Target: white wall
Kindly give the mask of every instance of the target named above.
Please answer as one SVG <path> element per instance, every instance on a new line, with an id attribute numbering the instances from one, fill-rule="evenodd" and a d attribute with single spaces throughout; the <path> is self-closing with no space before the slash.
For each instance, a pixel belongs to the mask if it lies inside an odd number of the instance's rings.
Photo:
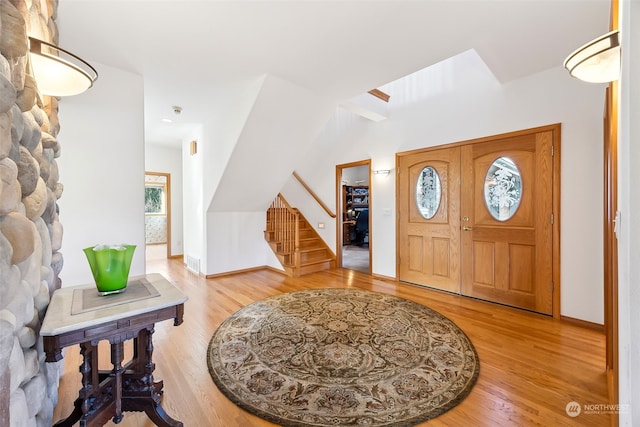
<path id="1" fill-rule="evenodd" d="M 390 104 L 389 119 L 376 124 L 339 108 L 309 154 L 308 161 L 297 169 L 317 194 L 333 194 L 325 198 L 325 202 L 335 200 L 334 179 L 329 179 L 325 172 L 336 170 L 334 165 L 372 158 L 372 169 L 393 169 L 397 152 L 450 143 L 555 123 L 562 123 L 561 224 L 561 315 L 603 324 L 602 209 L 602 117 L 605 85 L 588 85 L 570 78 L 564 69 L 560 67 L 500 86 L 473 55 L 466 54 L 430 68 L 425 84 L 434 89 L 440 83 L 442 88 L 425 92 L 422 99 L 413 99 L 410 106 L 394 109 Z M 374 274 L 396 278 L 395 253 L 395 172 L 385 177 L 376 177 L 372 183 L 372 222 L 373 248 L 372 269 Z M 298 206 L 305 215 L 305 207 Z"/>
<path id="2" fill-rule="evenodd" d="M 242 129 L 263 79 L 247 82 L 247 87 L 229 87 L 226 92 L 217 95 L 227 101 L 222 103 L 226 108 L 211 113 L 211 119 L 193 134 L 184 140 L 182 147 L 183 169 L 183 191 L 184 249 L 185 263 L 188 257 L 199 261 L 201 273 L 214 274 L 207 267 L 209 245 L 225 246 L 218 241 L 209 242 L 207 238 L 208 232 L 206 211 L 219 183 Z M 190 156 L 189 143 L 192 139 L 197 141 L 197 154 Z"/>
<path id="3" fill-rule="evenodd" d="M 395 197 L 395 180 L 396 172 L 394 166 L 395 160 L 394 156 L 385 157 L 377 156 L 372 161 L 371 169 L 374 171 L 379 169 L 390 170 L 390 175 L 373 175 L 370 185 L 370 220 L 372 224 L 372 230 L 370 234 L 370 246 L 374 248 L 381 245 L 389 246 L 386 251 L 374 250 L 372 254 L 372 266 L 376 266 L 377 275 L 395 278 L 396 257 L 388 257 L 388 253 L 396 254 L 396 220 Z"/>
<path id="4" fill-rule="evenodd" d="M 247 268 L 264 266 L 268 257 L 264 235 L 266 210 L 310 146 L 330 115 L 334 105 L 322 96 L 275 76 L 267 76 L 257 82 L 251 82 L 229 106 L 235 118 L 230 124 L 222 124 L 220 120 L 215 126 L 205 126 L 206 135 L 212 138 L 207 141 L 206 154 L 203 158 L 207 169 L 212 169 L 207 175 L 218 177 L 206 182 L 205 187 L 214 190 L 207 211 L 205 226 L 206 244 L 205 265 L 200 268 L 207 275 Z M 245 218 L 246 222 L 237 222 L 236 218 Z M 205 190 L 205 204 L 210 201 Z M 223 154 L 215 157 L 215 151 Z"/>
<path id="5" fill-rule="evenodd" d="M 59 202 L 60 210 L 60 219 L 64 227 L 64 237 L 61 251 L 64 257 L 64 266 L 60 275 L 64 287 L 93 282 L 90 268 L 82 249 L 97 244 L 133 244 L 137 246 L 132 263 L 130 274 L 136 275 L 145 273 L 144 234 L 144 173 L 143 82 L 140 76 L 97 63 L 93 63 L 100 76 L 93 88 L 80 95 L 60 99 L 59 114 L 62 127 L 58 137 L 62 144 L 62 154 L 58 161 L 64 192 Z"/>
<path id="6" fill-rule="evenodd" d="M 204 135 L 202 129 L 198 129 L 182 142 L 182 167 L 183 175 L 182 179 L 183 209 L 183 235 L 184 239 L 183 248 L 183 254 L 186 262 L 188 257 L 198 260 L 204 259 L 204 214 L 203 193 L 205 185 L 205 180 L 203 174 L 203 152 L 205 148 L 204 139 Z M 197 153 L 193 155 L 190 154 L 190 141 L 196 141 L 197 145 Z"/>
<path id="7" fill-rule="evenodd" d="M 224 165 L 224 171 L 208 209 L 211 212 L 245 211 L 250 212 L 266 210 L 277 192 L 289 177 L 295 166 L 306 155 L 306 150 L 311 144 L 330 116 L 334 105 L 313 92 L 285 80 L 268 75 L 264 79 L 242 126 L 242 130 L 234 144 L 232 154 Z"/>
<path id="8" fill-rule="evenodd" d="M 640 425 L 640 341 L 638 337 L 640 329 L 640 265 L 637 258 L 640 253 L 640 165 L 640 123 L 637 119 L 640 114 L 640 43 L 640 4 L 634 1 L 624 0 L 620 6 L 620 25 L 622 36 L 622 74 L 620 82 L 619 151 L 619 208 L 621 215 L 620 230 L 618 234 L 619 244 L 619 313 L 619 394 L 621 407 L 620 416 L 620 426 Z"/>
<path id="9" fill-rule="evenodd" d="M 243 132 L 246 123 L 262 87 L 265 75 L 257 79 L 245 82 L 246 86 L 238 87 L 229 87 L 226 92 L 218 93 L 217 97 L 226 101 L 221 103 L 214 103 L 214 106 L 223 105 L 223 109 L 212 112 L 211 120 L 203 124 L 203 130 L 207 136 L 202 140 L 199 149 L 202 155 L 198 158 L 205 165 L 204 169 L 203 194 L 206 201 L 205 206 L 207 210 L 217 190 L 237 143 Z"/>
<path id="10" fill-rule="evenodd" d="M 207 254 L 208 258 L 206 274 L 214 274 L 272 265 L 275 257 L 263 236 L 266 222 L 266 211 L 260 212 L 207 212 L 207 221 L 209 225 L 207 229 Z M 260 239 L 253 239 L 249 236 L 260 236 Z"/>
<path id="11" fill-rule="evenodd" d="M 280 192 L 291 206 L 296 207 L 304 207 L 303 215 L 335 255 L 336 249 L 336 219 L 332 218 L 315 200 L 293 175 L 287 181 Z M 335 200 L 322 200 L 328 208 L 335 205 Z M 330 208 L 332 213 L 337 213 L 335 208 Z M 319 227 L 320 223 L 324 224 L 324 228 Z M 301 178 L 306 182 L 306 177 Z M 337 212 L 338 216 L 341 213 Z"/>
<path id="12" fill-rule="evenodd" d="M 183 202 L 182 151 L 180 147 L 169 147 L 147 144 L 145 148 L 145 170 L 149 172 L 156 172 L 169 173 L 171 182 L 171 243 L 170 254 L 171 256 L 183 254 Z"/>

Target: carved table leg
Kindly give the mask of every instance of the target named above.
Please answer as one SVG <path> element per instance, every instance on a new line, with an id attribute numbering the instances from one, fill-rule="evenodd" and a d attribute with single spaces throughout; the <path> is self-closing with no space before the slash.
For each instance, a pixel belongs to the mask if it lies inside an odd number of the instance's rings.
<path id="1" fill-rule="evenodd" d="M 128 381 L 125 387 L 123 398 L 125 406 L 125 410 L 140 411 L 144 411 L 147 415 L 157 426 L 166 427 L 182 427 L 183 423 L 173 419 L 167 414 L 161 406 L 161 398 L 163 385 L 162 381 L 154 382 L 153 373 L 155 369 L 155 364 L 152 359 L 154 349 L 152 339 L 154 331 L 153 327 L 139 331 L 136 341 L 134 355 L 138 355 L 134 363 L 140 370 L 136 376 L 140 379 L 137 381 Z"/>
<path id="2" fill-rule="evenodd" d="M 82 387 L 79 393 L 79 397 L 74 403 L 74 410 L 66 419 L 62 420 L 55 424 L 56 427 L 69 427 L 74 425 L 77 421 L 87 417 L 92 408 L 92 403 L 95 398 L 95 392 L 97 388 L 96 381 L 93 374 L 94 370 L 93 368 L 97 369 L 97 348 L 89 342 L 80 344 L 81 353 L 83 360 L 79 368 L 82 377 L 81 381 Z"/>
<path id="3" fill-rule="evenodd" d="M 155 331 L 156 330 L 152 327 L 148 329 L 141 331 L 139 335 L 144 335 L 146 339 L 142 340 L 143 344 L 145 344 L 144 371 L 145 375 L 143 378 L 143 382 L 150 388 L 153 384 L 153 373 L 155 370 L 155 363 L 152 362 L 154 348 L 152 340 L 152 336 Z"/>
<path id="4" fill-rule="evenodd" d="M 123 342 L 111 343 L 111 361 L 113 368 L 111 376 L 114 378 L 114 384 L 113 386 L 114 390 L 115 412 L 113 419 L 114 423 L 118 423 L 123 419 L 122 410 L 122 383 L 123 385 L 122 377 L 123 369 L 122 364 L 124 349 Z"/>
<path id="5" fill-rule="evenodd" d="M 96 353 L 96 348 L 89 342 L 85 342 L 80 345 L 81 349 L 81 354 L 83 357 L 83 361 L 79 369 L 82 376 L 82 388 L 79 394 L 82 401 L 81 409 L 84 416 L 87 415 L 91 408 L 91 399 L 94 393 L 94 385 L 92 381 L 92 372 L 94 368 L 93 364 Z"/>

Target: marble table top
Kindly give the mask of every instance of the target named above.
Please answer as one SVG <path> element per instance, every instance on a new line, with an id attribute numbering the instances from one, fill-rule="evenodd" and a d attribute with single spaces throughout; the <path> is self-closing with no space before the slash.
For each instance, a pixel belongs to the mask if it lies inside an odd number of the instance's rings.
<path id="1" fill-rule="evenodd" d="M 117 305 L 107 305 L 103 308 L 97 307 L 93 310 L 72 315 L 72 307 L 74 290 L 80 289 L 93 288 L 97 290 L 95 284 L 67 287 L 63 287 L 55 291 L 48 307 L 40 332 L 40 336 L 52 336 L 83 329 L 89 326 L 118 320 L 127 317 L 146 313 L 160 309 L 177 305 L 186 302 L 188 297 L 160 274 L 154 273 L 141 276 L 131 277 L 130 281 L 143 278 L 158 291 L 159 295 L 152 298 L 140 299 Z M 108 295 L 105 299 L 105 304 L 108 300 Z"/>

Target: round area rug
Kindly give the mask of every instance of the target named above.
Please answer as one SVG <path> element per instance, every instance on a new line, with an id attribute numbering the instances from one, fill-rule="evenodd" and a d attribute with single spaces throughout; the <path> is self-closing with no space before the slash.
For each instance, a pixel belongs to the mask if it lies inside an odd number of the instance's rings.
<path id="1" fill-rule="evenodd" d="M 466 397 L 475 383 L 479 372 L 479 361 L 474 347 L 466 335 L 451 321 L 434 310 L 411 301 L 381 293 L 352 289 L 322 289 L 286 293 L 253 303 L 241 309 L 223 322 L 211 339 L 207 355 L 210 374 L 220 390 L 237 405 L 258 416 L 285 426 L 327 426 L 346 425 L 369 426 L 410 426 L 435 417 L 452 408 Z"/>

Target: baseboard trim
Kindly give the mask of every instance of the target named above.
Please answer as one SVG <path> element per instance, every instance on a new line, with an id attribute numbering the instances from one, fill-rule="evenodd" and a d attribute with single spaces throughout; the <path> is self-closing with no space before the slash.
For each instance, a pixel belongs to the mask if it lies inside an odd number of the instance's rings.
<path id="1" fill-rule="evenodd" d="M 588 329 L 594 330 L 600 332 L 605 333 L 604 325 L 591 322 L 561 315 L 560 318 L 561 321 Z"/>
<path id="2" fill-rule="evenodd" d="M 172 255 L 167 258 L 171 259 L 184 259 L 184 258 L 183 254 L 178 254 L 180 255 Z"/>
<path id="3" fill-rule="evenodd" d="M 280 274 L 284 276 L 287 276 L 286 272 L 283 270 L 278 269 L 274 267 L 265 265 L 263 268 L 264 269 Z"/>
<path id="4" fill-rule="evenodd" d="M 394 277 L 388 276 L 383 275 L 379 274 L 372 273 L 371 275 L 373 278 L 387 281 L 398 282 L 398 279 Z"/>
<path id="5" fill-rule="evenodd" d="M 279 270 L 270 266 L 265 265 L 243 269 L 229 271 L 225 272 L 206 275 L 204 277 L 207 279 L 217 278 L 231 276 L 243 273 L 262 270 L 268 270 L 279 273 L 284 274 L 284 271 Z"/>
<path id="6" fill-rule="evenodd" d="M 609 404 L 614 405 L 619 405 L 619 394 L 617 388 L 617 371 L 609 368 L 607 370 L 607 384 L 608 388 Z M 611 420 L 610 427 L 619 427 L 619 414 L 615 411 L 611 415 Z"/>

